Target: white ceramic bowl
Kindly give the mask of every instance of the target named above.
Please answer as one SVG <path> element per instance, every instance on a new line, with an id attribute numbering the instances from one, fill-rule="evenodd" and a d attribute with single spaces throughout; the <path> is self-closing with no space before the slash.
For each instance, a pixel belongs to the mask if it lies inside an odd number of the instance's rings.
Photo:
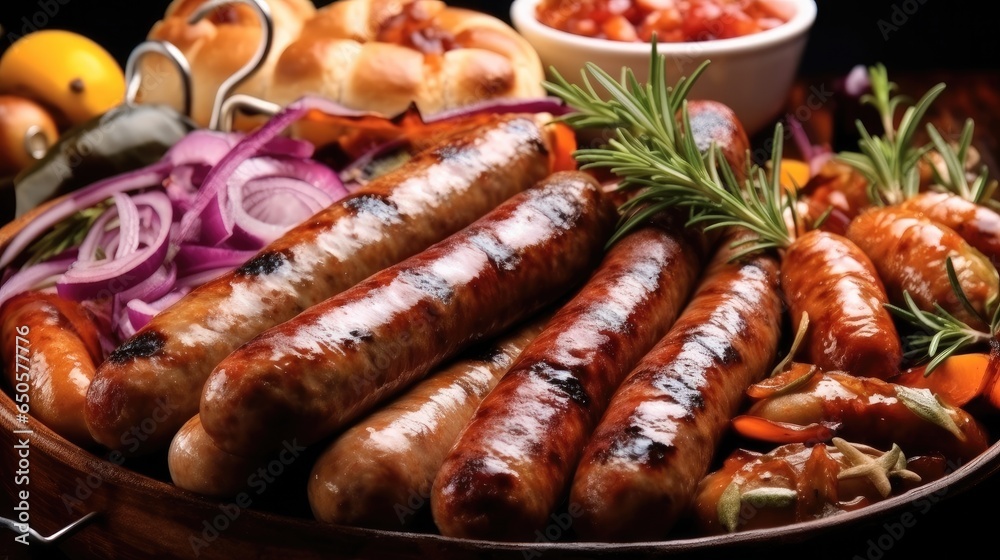
<path id="1" fill-rule="evenodd" d="M 735 111 L 749 134 L 754 134 L 772 122 L 781 112 L 795 77 L 817 9 L 814 0 L 771 0 L 776 4 L 786 4 L 794 14 L 787 22 L 772 29 L 736 38 L 684 43 L 658 43 L 658 51 L 668 59 L 665 69 L 668 83 L 672 85 L 680 76 L 688 76 L 706 59 L 710 64 L 693 88 L 690 98 L 709 99 L 725 103 Z M 630 67 L 641 82 L 647 81 L 652 46 L 647 43 L 630 43 L 579 36 L 546 26 L 536 19 L 535 10 L 540 0 L 514 0 L 511 9 L 512 25 L 536 48 L 545 69 L 553 68 L 569 81 L 581 83 L 581 72 L 586 62 L 594 63 L 616 78 L 620 76 L 623 67 Z"/>

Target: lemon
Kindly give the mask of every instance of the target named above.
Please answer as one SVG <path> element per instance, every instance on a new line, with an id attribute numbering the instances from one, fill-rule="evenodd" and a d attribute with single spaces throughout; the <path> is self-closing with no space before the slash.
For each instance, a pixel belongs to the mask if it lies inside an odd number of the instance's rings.
<path id="1" fill-rule="evenodd" d="M 10 93 L 30 98 L 48 107 L 64 127 L 77 125 L 105 112 L 124 101 L 125 83 L 122 69 L 112 55 L 91 39 L 76 33 L 60 30 L 41 30 L 29 34 L 14 42 L 0 59 L 0 93 Z"/>

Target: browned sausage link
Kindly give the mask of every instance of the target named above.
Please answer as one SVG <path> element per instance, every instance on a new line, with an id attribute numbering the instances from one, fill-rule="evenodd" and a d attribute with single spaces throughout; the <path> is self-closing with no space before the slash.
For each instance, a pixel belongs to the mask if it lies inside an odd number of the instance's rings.
<path id="1" fill-rule="evenodd" d="M 161 314 L 113 353 L 99 369 L 87 399 L 87 422 L 96 440 L 109 447 L 140 454 L 165 447 L 183 423 L 198 412 L 198 403 L 205 378 L 224 357 L 259 333 L 348 288 L 367 277 L 422 250 L 473 222 L 509 197 L 535 184 L 547 174 L 547 155 L 540 124 L 525 116 L 508 116 L 443 143 L 330 207 L 278 239 L 239 269 L 197 289 Z M 143 429 L 141 441 L 129 433 L 155 414 L 156 426 L 151 433 Z"/>
<path id="2" fill-rule="evenodd" d="M 456 361 L 422 382 L 387 406 L 377 411 L 339 436 L 314 464 L 308 487 L 309 502 L 316 519 L 337 524 L 392 529 L 399 529 L 411 523 L 429 502 L 431 485 L 447 454 L 481 401 L 508 369 L 526 345 L 539 334 L 545 320 L 536 320 L 502 339 Z"/>
<path id="3" fill-rule="evenodd" d="M 28 400 L 17 404 L 28 404 L 31 415 L 56 433 L 80 445 L 94 445 L 83 418 L 83 407 L 87 391 L 102 355 L 99 335 L 92 319 L 79 303 L 63 299 L 52 293 L 26 292 L 13 297 L 0 308 L 3 364 L 7 379 L 19 394 L 25 394 Z"/>
<path id="4" fill-rule="evenodd" d="M 716 101 L 704 100 L 690 100 L 687 105 L 692 135 L 700 151 L 706 152 L 713 142 L 717 145 L 728 164 L 739 178 L 745 176 L 747 161 L 747 153 L 750 146 L 750 141 L 741 123 L 733 110 L 726 105 Z"/>
<path id="5" fill-rule="evenodd" d="M 713 259 L 694 297 L 671 330 L 633 370 L 619 388 L 585 450 L 573 480 L 569 509 L 580 514 L 576 521 L 577 535 L 583 540 L 622 541 L 659 540 L 665 536 L 692 499 L 699 480 L 706 474 L 718 443 L 748 386 L 767 373 L 777 353 L 782 309 L 778 288 L 778 264 L 772 257 L 760 255 L 741 262 L 729 262 L 734 253 L 729 238 Z"/>
<path id="6" fill-rule="evenodd" d="M 859 247 L 849 240 L 837 234 L 814 230 L 797 239 L 789 248 L 784 258 L 781 273 L 782 288 L 788 303 L 792 320 L 796 325 L 806 313 L 809 319 L 809 330 L 802 346 L 805 361 L 826 370 L 842 370 L 855 375 L 886 379 L 897 374 L 902 357 L 901 342 L 891 316 L 884 306 L 889 300 L 872 262 Z"/>
<path id="7" fill-rule="evenodd" d="M 325 437 L 363 413 L 397 389 L 416 380 L 470 342 L 491 335 L 555 299 L 588 274 L 598 260 L 618 214 L 592 178 L 578 171 L 554 174 L 537 187 L 513 197 L 473 225 L 401 263 L 380 272 L 352 288 L 259 335 L 220 363 L 207 380 L 200 409 L 203 425 L 219 447 L 231 453 L 249 455 L 265 452 L 292 436 L 307 444 Z"/>
<path id="8" fill-rule="evenodd" d="M 952 193 L 924 192 L 900 204 L 901 209 L 917 211 L 922 213 L 932 220 L 951 228 L 967 242 L 981 252 L 995 264 L 1000 263 L 1000 214 L 988 207 L 971 202 Z"/>
<path id="9" fill-rule="evenodd" d="M 250 458 L 229 454 L 218 448 L 204 430 L 199 415 L 195 415 L 181 427 L 173 439 L 168 451 L 168 467 L 172 481 L 180 488 L 205 495 L 221 497 L 233 496 L 246 488 L 248 479 L 262 464 L 266 465 L 270 458 L 254 457 Z"/>
<path id="10" fill-rule="evenodd" d="M 871 208 L 854 219 L 847 231 L 847 236 L 869 256 L 884 284 L 891 302 L 904 306 L 903 292 L 907 292 L 918 306 L 925 311 L 933 311 L 936 303 L 960 320 L 977 329 L 987 330 L 985 322 L 964 307 L 954 292 L 947 274 L 946 259 L 951 258 L 960 284 L 973 307 L 981 317 L 988 317 L 1000 292 L 1000 279 L 995 268 L 985 256 L 966 242 L 954 231 L 918 213 L 897 208 Z"/>
<path id="11" fill-rule="evenodd" d="M 701 268 L 700 251 L 673 228 L 648 227 L 627 236 L 613 246 L 594 275 L 569 303 L 559 310 L 542 334 L 523 352 L 513 367 L 484 401 L 445 462 L 435 482 L 431 503 L 437 528 L 446 536 L 500 540 L 531 540 L 534 530 L 542 530 L 566 494 L 579 457 L 615 388 L 636 363 L 664 335 L 676 319 L 694 287 Z"/>

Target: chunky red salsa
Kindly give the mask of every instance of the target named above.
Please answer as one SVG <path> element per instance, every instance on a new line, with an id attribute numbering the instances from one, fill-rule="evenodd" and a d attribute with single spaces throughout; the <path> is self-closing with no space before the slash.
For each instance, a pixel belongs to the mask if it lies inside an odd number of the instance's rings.
<path id="1" fill-rule="evenodd" d="M 791 16 L 786 6 L 764 0 L 542 0 L 537 7 L 537 18 L 544 24 L 563 31 L 583 36 L 631 42 L 649 42 L 655 33 L 658 42 L 688 42 L 730 38 L 748 35 L 776 27 L 787 21 Z"/>

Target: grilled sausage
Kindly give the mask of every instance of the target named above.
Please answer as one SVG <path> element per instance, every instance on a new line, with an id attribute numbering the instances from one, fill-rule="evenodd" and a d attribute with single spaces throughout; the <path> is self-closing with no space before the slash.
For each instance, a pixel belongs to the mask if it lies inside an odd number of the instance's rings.
<path id="1" fill-rule="evenodd" d="M 908 293 L 920 309 L 932 312 L 936 303 L 946 311 L 973 328 L 987 330 L 987 324 L 979 317 L 989 317 L 1000 293 L 1000 278 L 995 268 L 985 256 L 966 242 L 954 231 L 916 212 L 890 207 L 880 207 L 866 210 L 851 222 L 846 235 L 869 256 L 885 285 L 890 301 L 905 306 L 903 292 Z M 961 302 L 953 290 L 947 273 L 946 262 L 948 258 L 952 260 L 959 283 L 977 314 L 971 313 Z"/>
<path id="2" fill-rule="evenodd" d="M 788 302 L 793 322 L 798 322 L 804 314 L 808 314 L 810 326 L 802 346 L 805 361 L 827 370 L 843 370 L 855 375 L 886 379 L 897 374 L 902 357 L 901 341 L 891 317 L 885 306 L 888 298 L 874 264 L 856 244 L 837 234 L 814 230 L 800 237 L 790 246 L 783 259 L 781 274 L 782 289 Z"/>
<path id="3" fill-rule="evenodd" d="M 165 448 L 182 424 L 197 413 L 200 394 L 208 374 L 224 357 L 259 333 L 348 288 L 381 269 L 405 259 L 461 229 L 514 194 L 533 185 L 547 174 L 547 157 L 541 125 L 526 116 L 498 117 L 492 124 L 457 137 L 417 156 L 398 170 L 381 177 L 323 211 L 277 240 L 240 268 L 198 288 L 158 316 L 115 351 L 99 369 L 87 397 L 86 420 L 95 439 L 107 447 L 121 449 L 126 435 L 158 409 L 163 409 L 152 433 L 143 431 L 143 443 L 124 450 L 137 454 Z"/>
<path id="4" fill-rule="evenodd" d="M 576 171 L 552 175 L 538 186 L 515 196 L 469 227 L 413 257 L 376 274 L 352 288 L 259 335 L 220 363 L 206 381 L 200 411 L 204 427 L 219 447 L 233 454 L 254 455 L 279 445 L 283 439 L 294 437 L 307 445 L 331 434 L 395 391 L 424 376 L 433 367 L 469 343 L 496 333 L 564 294 L 597 264 L 618 214 L 592 178 Z"/>
<path id="5" fill-rule="evenodd" d="M 996 265 L 1000 260 L 1000 214 L 988 207 L 971 202 L 955 194 L 928 191 L 920 194 L 899 204 L 899 208 L 919 212 L 936 222 L 951 228 L 972 246 L 981 252 Z"/>
<path id="6" fill-rule="evenodd" d="M 16 392 L 15 399 L 19 405 L 26 404 L 30 414 L 58 434 L 79 445 L 94 445 L 83 418 L 83 404 L 97 365 L 103 358 L 98 331 L 93 319 L 79 303 L 63 299 L 54 293 L 26 292 L 13 297 L 0 308 L 3 364 L 9 382 Z"/>
<path id="7" fill-rule="evenodd" d="M 387 406 L 377 411 L 342 434 L 327 448 L 314 465 L 308 487 L 309 502 L 316 518 L 329 523 L 387 529 L 399 529 L 410 524 L 429 499 L 432 484 L 448 452 L 482 400 L 502 377 L 526 345 L 538 335 L 544 325 L 544 320 L 536 320 L 502 339 L 451 364 L 422 382 Z"/>
<path id="8" fill-rule="evenodd" d="M 623 541 L 657 540 L 664 537 L 690 502 L 700 479 L 707 473 L 718 442 L 742 400 L 745 389 L 767 372 L 777 353 L 782 309 L 778 288 L 778 264 L 773 257 L 759 254 L 744 261 L 729 262 L 735 250 L 727 239 L 706 270 L 704 279 L 687 307 L 666 336 L 639 363 L 614 394 L 606 412 L 585 449 L 572 484 L 568 509 L 579 514 L 574 527 L 582 540 Z"/>
<path id="9" fill-rule="evenodd" d="M 542 530 L 565 496 L 580 454 L 616 387 L 643 355 L 666 333 L 681 311 L 695 285 L 701 269 L 701 249 L 669 226 L 643 228 L 618 241 L 610 250 L 597 271 L 569 303 L 559 310 L 542 334 L 526 348 L 512 368 L 482 404 L 443 465 L 430 496 L 436 525 L 445 536 L 499 540 L 529 540 L 534 530 Z"/>

